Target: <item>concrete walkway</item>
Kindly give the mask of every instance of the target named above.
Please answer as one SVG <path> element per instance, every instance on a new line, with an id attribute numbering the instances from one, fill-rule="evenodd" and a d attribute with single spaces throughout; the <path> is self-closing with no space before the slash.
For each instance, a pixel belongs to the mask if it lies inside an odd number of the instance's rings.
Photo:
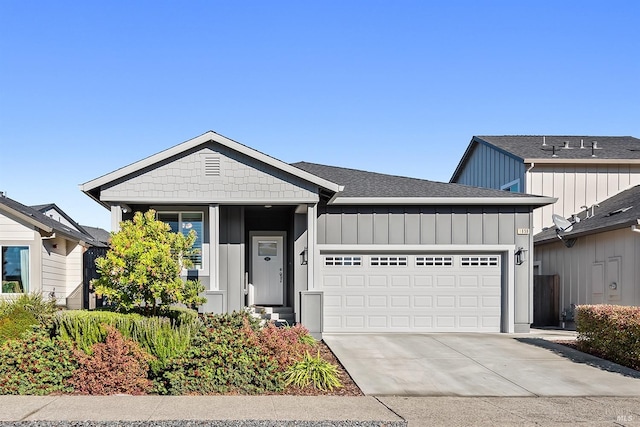
<path id="1" fill-rule="evenodd" d="M 555 343 L 552 339 L 567 338 L 562 331 L 541 332 L 518 335 L 510 334 L 343 334 L 325 335 L 324 339 L 361 389 L 366 395 L 387 396 L 499 396 L 503 397 L 616 396 L 640 396 L 640 373 Z"/>
<path id="2" fill-rule="evenodd" d="M 608 397 L 550 398 L 498 398 L 494 397 L 474 398 L 447 397 L 347 397 L 265 396 L 188 396 L 180 397 L 158 396 L 51 396 L 45 397 L 23 396 L 0 396 L 0 425 L 26 425 L 39 427 L 120 426 L 152 427 L 197 426 L 292 426 L 301 427 L 332 426 L 385 427 L 462 426 L 529 425 L 544 426 L 573 425 L 600 426 L 611 425 L 640 426 L 640 398 Z"/>

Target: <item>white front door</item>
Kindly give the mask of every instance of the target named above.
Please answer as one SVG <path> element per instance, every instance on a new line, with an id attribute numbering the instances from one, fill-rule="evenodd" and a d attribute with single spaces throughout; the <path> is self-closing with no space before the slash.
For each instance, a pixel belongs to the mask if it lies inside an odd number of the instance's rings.
<path id="1" fill-rule="evenodd" d="M 284 285 L 284 258 L 283 243 L 284 239 L 282 235 L 252 236 L 252 283 L 254 287 L 254 303 L 260 305 L 279 305 L 283 304 Z"/>

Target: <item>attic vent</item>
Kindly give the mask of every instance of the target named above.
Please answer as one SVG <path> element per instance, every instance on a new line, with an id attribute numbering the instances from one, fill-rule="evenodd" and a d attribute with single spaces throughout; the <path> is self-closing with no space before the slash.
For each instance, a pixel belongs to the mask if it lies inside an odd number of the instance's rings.
<path id="1" fill-rule="evenodd" d="M 216 156 L 217 157 L 206 157 L 205 160 L 205 176 L 220 176 L 220 158 Z"/>

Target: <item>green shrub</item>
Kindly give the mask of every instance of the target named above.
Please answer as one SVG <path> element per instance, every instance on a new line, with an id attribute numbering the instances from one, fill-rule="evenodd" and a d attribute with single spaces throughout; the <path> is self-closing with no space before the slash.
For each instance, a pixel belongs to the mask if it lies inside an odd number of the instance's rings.
<path id="1" fill-rule="evenodd" d="M 67 381 L 72 375 L 77 366 L 70 343 L 56 339 L 52 339 L 43 331 L 37 332 L 27 332 L 21 340 L 10 340 L 0 347 L 0 394 L 43 395 L 54 393 L 61 393 L 74 391 Z"/>
<path id="2" fill-rule="evenodd" d="M 26 331 L 32 331 L 34 326 L 38 324 L 38 321 L 31 311 L 28 310 L 21 306 L 13 306 L 12 310 L 0 317 L 0 344 L 7 340 L 20 338 Z"/>
<path id="3" fill-rule="evenodd" d="M 111 326 L 106 326 L 107 335 L 104 343 L 93 344 L 91 355 L 87 355 L 81 351 L 75 350 L 74 354 L 78 361 L 79 366 L 73 374 L 68 383 L 73 387 L 76 393 L 96 395 L 106 395 L 122 393 L 136 395 L 145 394 L 152 389 L 152 383 L 147 377 L 151 356 L 144 352 L 136 342 L 125 338 L 118 330 Z"/>
<path id="4" fill-rule="evenodd" d="M 155 358 L 151 363 L 153 370 L 158 371 L 170 360 L 185 353 L 189 347 L 193 338 L 198 332 L 201 326 L 200 322 L 197 317 L 184 314 L 175 317 L 183 319 L 173 325 L 170 319 L 159 317 L 145 317 L 134 313 L 126 314 L 104 311 L 88 311 L 72 310 L 60 312 L 56 317 L 54 327 L 54 333 L 66 340 L 72 342 L 85 353 L 91 354 L 93 346 L 97 343 L 104 342 L 107 335 L 106 325 L 114 326 L 125 337 L 138 342 L 143 349 Z"/>
<path id="5" fill-rule="evenodd" d="M 307 352 L 301 361 L 294 363 L 285 373 L 285 383 L 287 386 L 291 384 L 301 388 L 305 388 L 312 384 L 316 388 L 323 391 L 332 390 L 336 387 L 342 387 L 340 380 L 339 382 L 337 367 L 329 362 L 323 359 L 318 351 L 317 356 L 312 356 Z"/>
<path id="6" fill-rule="evenodd" d="M 581 305 L 576 308 L 576 328 L 578 333 L 577 342 L 578 349 L 588 352 L 597 354 L 611 361 L 636 369 L 640 370 L 640 307 L 605 305 Z"/>
<path id="7" fill-rule="evenodd" d="M 20 307 L 29 312 L 35 317 L 38 323 L 47 327 L 50 326 L 53 317 L 58 310 L 55 303 L 55 300 L 48 300 L 44 299 L 41 293 L 31 293 L 29 294 L 23 294 L 15 298 L 4 300 L 0 300 L 0 318 L 4 317 L 16 307 Z"/>
<path id="8" fill-rule="evenodd" d="M 207 326 L 206 330 L 194 340 L 194 343 L 184 356 L 177 358 L 166 366 L 165 371 L 155 379 L 156 391 L 163 394 L 206 394 L 231 393 L 252 394 L 282 390 L 282 382 L 277 363 L 262 351 L 256 335 L 255 325 L 245 313 L 229 314 L 204 316 L 204 322 Z"/>

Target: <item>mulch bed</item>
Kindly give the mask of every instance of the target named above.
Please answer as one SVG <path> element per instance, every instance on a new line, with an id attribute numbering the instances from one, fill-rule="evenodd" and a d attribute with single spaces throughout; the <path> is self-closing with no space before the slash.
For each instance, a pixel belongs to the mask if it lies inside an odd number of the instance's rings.
<path id="1" fill-rule="evenodd" d="M 362 392 L 327 345 L 322 341 L 317 342 L 317 350 L 319 350 L 322 358 L 337 366 L 339 378 L 343 386 L 339 388 L 335 388 L 331 391 L 323 391 L 316 389 L 312 386 L 302 389 L 298 387 L 290 386 L 281 394 L 291 395 L 324 396 L 364 396 Z"/>

